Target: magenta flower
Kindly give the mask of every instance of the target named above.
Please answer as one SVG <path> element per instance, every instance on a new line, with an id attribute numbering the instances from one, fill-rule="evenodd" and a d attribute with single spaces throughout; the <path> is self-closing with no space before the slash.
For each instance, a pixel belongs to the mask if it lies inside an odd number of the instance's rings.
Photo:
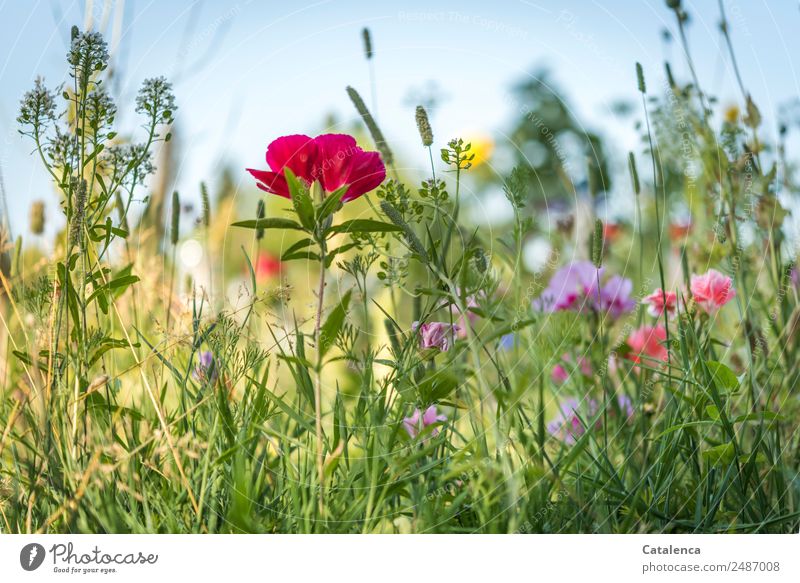
<path id="1" fill-rule="evenodd" d="M 304 135 L 294 135 L 284 136 L 273 141 L 268 147 L 266 154 L 266 162 L 271 170 L 246 169 L 256 180 L 259 189 L 290 199 L 290 195 L 284 172 L 287 167 L 308 186 L 317 181 L 326 193 L 331 193 L 344 186 L 349 185 L 341 200 L 345 202 L 352 200 L 376 188 L 382 183 L 386 175 L 385 167 L 377 152 L 366 152 L 357 146 L 355 139 L 351 136 L 343 134 L 324 134 L 314 138 Z"/>
<path id="2" fill-rule="evenodd" d="M 411 438 L 415 438 L 422 429 L 439 422 L 443 422 L 447 420 L 446 414 L 438 414 L 436 405 L 431 405 L 422 414 L 417 407 L 411 416 L 403 419 L 403 426 Z M 431 433 L 435 437 L 438 433 L 438 428 L 434 428 Z"/>
<path id="3" fill-rule="evenodd" d="M 596 268 L 590 261 L 575 261 L 557 271 L 551 279 L 547 287 L 533 303 L 535 309 L 546 312 L 554 312 L 567 310 L 607 312 L 611 317 L 616 318 L 634 308 L 637 303 L 630 296 L 632 289 L 632 282 L 628 279 L 615 275 L 604 281 L 604 268 Z"/>
<path id="4" fill-rule="evenodd" d="M 715 312 L 735 297 L 736 293 L 732 286 L 732 279 L 711 268 L 705 275 L 693 275 L 691 278 L 690 287 L 692 295 L 696 303 L 705 311 L 710 314 Z"/>
<path id="5" fill-rule="evenodd" d="M 568 380 L 570 376 L 570 373 L 566 367 L 560 363 L 551 370 L 551 379 L 558 384 L 562 384 Z M 591 377 L 593 373 L 590 361 L 584 357 L 580 357 L 577 359 L 579 371 L 586 377 Z M 562 362 L 568 366 L 570 370 L 574 367 L 572 357 L 566 353 L 562 355 Z"/>
<path id="6" fill-rule="evenodd" d="M 668 316 L 672 316 L 675 314 L 677 305 L 677 296 L 676 292 L 668 291 L 664 292 L 661 288 L 657 288 L 653 293 L 642 299 L 642 303 L 648 305 L 648 313 L 652 316 L 656 317 L 661 316 L 666 308 Z"/>
<path id="7" fill-rule="evenodd" d="M 422 349 L 437 348 L 442 351 L 448 351 L 454 341 L 454 337 L 460 329 L 460 326 L 443 322 L 432 322 L 419 325 L 419 322 L 414 322 L 411 327 L 415 331 L 419 330 L 420 338 L 420 346 Z"/>

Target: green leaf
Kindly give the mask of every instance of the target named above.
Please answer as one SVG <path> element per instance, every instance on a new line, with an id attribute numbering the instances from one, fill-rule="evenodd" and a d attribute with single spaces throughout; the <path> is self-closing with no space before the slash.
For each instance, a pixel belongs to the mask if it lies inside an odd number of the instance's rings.
<path id="1" fill-rule="evenodd" d="M 739 380 L 730 368 L 720 362 L 712 361 L 707 361 L 706 365 L 711 373 L 715 384 L 720 391 L 735 392 L 739 386 Z"/>
<path id="2" fill-rule="evenodd" d="M 303 230 L 303 227 L 299 224 L 289 219 L 281 218 L 261 218 L 236 222 L 232 224 L 232 226 L 252 229 L 266 229 L 270 228 L 279 229 L 288 229 Z"/>
<path id="3" fill-rule="evenodd" d="M 309 251 L 299 251 L 299 252 L 288 254 L 284 254 L 281 259 L 284 262 L 293 260 L 302 259 L 317 261 L 317 263 L 320 259 L 319 254 Z"/>
<path id="4" fill-rule="evenodd" d="M 695 427 L 710 425 L 714 425 L 718 422 L 711 420 L 703 420 L 701 421 L 696 421 L 684 423 L 672 426 L 660 433 L 654 437 L 654 441 L 662 437 L 679 430 L 688 428 Z"/>
<path id="5" fill-rule="evenodd" d="M 735 453 L 735 449 L 732 443 L 726 443 L 712 447 L 702 452 L 703 457 L 707 460 L 708 463 L 715 465 L 727 465 L 733 460 Z"/>
<path id="6" fill-rule="evenodd" d="M 744 414 L 736 417 L 732 422 L 735 423 L 740 423 L 754 421 L 788 421 L 787 417 L 771 411 L 763 411 L 754 413 Z"/>
<path id="7" fill-rule="evenodd" d="M 332 310 L 321 329 L 320 330 L 320 337 L 318 340 L 318 349 L 321 355 L 325 354 L 334 342 L 340 331 L 344 323 L 351 296 L 351 291 L 348 291 L 343 297 L 338 306 Z"/>
<path id="8" fill-rule="evenodd" d="M 318 206 L 316 211 L 317 219 L 320 223 L 321 222 L 340 208 L 341 197 L 346 193 L 350 185 L 346 185 L 325 197 L 323 201 Z"/>
<path id="9" fill-rule="evenodd" d="M 117 297 L 127 289 L 131 285 L 141 280 L 139 277 L 134 275 L 124 274 L 126 275 L 121 275 L 95 290 L 90 296 L 87 303 L 91 302 L 101 294 L 105 294 L 107 292 L 115 292 L 115 296 Z"/>
<path id="10" fill-rule="evenodd" d="M 400 232 L 404 230 L 400 227 L 393 224 L 371 219 L 355 219 L 341 223 L 330 228 L 328 234 L 345 233 L 383 232 Z"/>
<path id="11" fill-rule="evenodd" d="M 313 230 L 315 226 L 314 207 L 308 190 L 287 166 L 284 170 L 293 206 L 301 224 L 309 231 Z"/>
<path id="12" fill-rule="evenodd" d="M 459 385 L 459 377 L 449 371 L 443 369 L 429 373 L 419 382 L 418 387 L 420 398 L 423 403 L 435 403 L 449 396 Z"/>
<path id="13" fill-rule="evenodd" d="M 328 252 L 326 256 L 325 263 L 325 267 L 330 267 L 337 255 L 358 246 L 358 243 L 348 243 Z"/>
<path id="14" fill-rule="evenodd" d="M 314 243 L 311 238 L 305 238 L 300 240 L 293 244 L 283 252 L 281 259 L 283 261 L 287 261 L 286 257 L 290 256 L 299 250 L 309 246 Z"/>

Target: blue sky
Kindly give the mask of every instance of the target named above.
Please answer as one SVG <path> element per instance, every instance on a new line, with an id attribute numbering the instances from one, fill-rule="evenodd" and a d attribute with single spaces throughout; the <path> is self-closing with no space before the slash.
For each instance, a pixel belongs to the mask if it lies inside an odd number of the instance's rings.
<path id="1" fill-rule="evenodd" d="M 659 87 L 665 58 L 669 58 L 681 79 L 688 75 L 677 43 L 667 48 L 660 37 L 664 28 L 674 29 L 674 19 L 661 0 L 586 2 L 573 1 L 437 2 L 306 2 L 106 0 L 0 0 L 0 161 L 14 232 L 26 234 L 30 201 L 43 198 L 54 204 L 55 197 L 27 142 L 16 133 L 17 102 L 39 74 L 53 87 L 65 79 L 64 57 L 71 24 L 105 23 L 109 36 L 117 25 L 119 44 L 114 57 L 123 76 L 115 87 L 123 110 L 144 78 L 163 74 L 176 80 L 178 135 L 182 144 L 177 188 L 192 196 L 201 180 L 214 181 L 222 159 L 237 168 L 263 165 L 264 148 L 274 137 L 289 133 L 322 131 L 326 114 L 333 112 L 346 128 L 356 117 L 343 88 L 352 84 L 371 102 L 367 64 L 363 57 L 360 30 L 367 25 L 374 36 L 378 119 L 406 165 L 424 167 L 427 154 L 419 147 L 409 94 L 434 82 L 445 98 L 432 116 L 438 142 L 457 135 L 487 132 L 501 143 L 515 113 L 508 98 L 510 86 L 540 65 L 548 65 L 579 119 L 604 136 L 620 162 L 637 141 L 629 123 L 612 115 L 610 106 L 621 99 L 636 100 L 635 61 L 643 63 L 650 87 Z M 768 124 L 762 133 L 773 136 L 777 107 L 800 94 L 793 55 L 800 54 L 800 11 L 795 1 L 726 0 L 725 4 L 742 73 Z M 690 42 L 704 88 L 725 103 L 741 101 L 719 33 L 717 1 L 685 2 L 691 15 Z M 135 120 L 121 115 L 119 122 L 128 129 L 135 127 Z M 242 186 L 250 183 L 242 171 Z"/>

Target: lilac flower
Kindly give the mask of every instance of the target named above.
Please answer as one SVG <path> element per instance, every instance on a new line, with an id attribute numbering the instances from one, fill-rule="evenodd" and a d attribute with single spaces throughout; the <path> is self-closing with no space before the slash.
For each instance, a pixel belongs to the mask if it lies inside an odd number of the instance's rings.
<path id="1" fill-rule="evenodd" d="M 421 430 L 435 423 L 447 421 L 447 417 L 443 414 L 438 414 L 436 405 L 431 405 L 422 414 L 417 407 L 411 416 L 403 419 L 403 426 L 411 438 L 415 438 Z M 434 437 L 438 434 L 438 428 L 434 428 L 431 433 Z"/>
<path id="2" fill-rule="evenodd" d="M 547 426 L 547 431 L 552 435 L 569 445 L 574 444 L 580 436 L 584 434 L 586 429 L 581 419 L 585 421 L 594 416 L 597 411 L 597 402 L 590 398 L 585 406 L 581 407 L 580 403 L 575 398 L 570 398 L 563 401 L 559 406 L 559 412 L 556 416 Z"/>
<path id="3" fill-rule="evenodd" d="M 547 312 L 552 312 L 565 310 L 580 309 L 583 301 L 591 290 L 595 289 L 598 281 L 603 276 L 604 268 L 596 268 L 590 261 L 576 261 L 561 268 L 554 274 L 545 290 L 533 303 L 535 309 Z"/>
<path id="4" fill-rule="evenodd" d="M 415 331 L 419 330 L 420 336 L 420 345 L 422 349 L 437 348 L 442 351 L 448 351 L 452 345 L 454 340 L 454 335 L 460 330 L 459 326 L 443 322 L 432 322 L 419 325 L 419 322 L 414 322 L 411 328 Z"/>
<path id="5" fill-rule="evenodd" d="M 628 279 L 614 274 L 606 283 L 601 286 L 599 296 L 597 300 L 597 306 L 600 312 L 608 312 L 612 318 L 616 318 L 634 309 L 636 302 L 630 295 L 632 290 L 632 282 Z"/>
<path id="6" fill-rule="evenodd" d="M 551 279 L 547 287 L 533 303 L 534 309 L 546 312 L 554 312 L 567 310 L 580 311 L 597 311 L 609 314 L 613 319 L 635 308 L 636 302 L 630 296 L 632 289 L 632 283 L 629 279 L 616 275 L 610 277 L 604 282 L 604 268 L 596 268 L 590 261 L 575 261 L 557 271 Z"/>
<path id="7" fill-rule="evenodd" d="M 633 404 L 631 400 L 627 395 L 623 394 L 619 394 L 617 397 L 617 404 L 621 413 L 625 416 L 626 421 L 630 421 L 633 417 L 635 412 Z M 613 413 L 613 409 L 611 412 Z"/>
<path id="8" fill-rule="evenodd" d="M 192 372 L 192 377 L 198 382 L 202 384 L 215 384 L 218 377 L 218 373 L 216 363 L 212 351 L 201 351 L 198 356 L 198 364 Z"/>
<path id="9" fill-rule="evenodd" d="M 588 422 L 597 415 L 602 406 L 595 399 L 587 399 L 582 404 L 572 397 L 561 402 L 557 416 L 547 425 L 547 430 L 550 434 L 569 445 L 573 445 L 586 431 L 586 427 L 583 423 Z M 621 394 L 616 398 L 619 409 L 626 421 L 630 421 L 634 415 L 634 409 L 633 404 L 627 395 Z M 602 421 L 598 420 L 595 425 L 595 429 L 600 429 Z M 616 410 L 610 407 L 609 415 L 613 416 Z"/>

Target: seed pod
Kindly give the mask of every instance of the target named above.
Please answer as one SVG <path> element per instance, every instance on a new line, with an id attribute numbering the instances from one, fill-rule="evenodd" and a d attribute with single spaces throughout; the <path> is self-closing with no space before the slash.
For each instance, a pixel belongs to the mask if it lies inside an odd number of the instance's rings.
<path id="1" fill-rule="evenodd" d="M 424 246 L 417 236 L 396 208 L 386 200 L 380 202 L 381 208 L 388 218 L 396 225 L 402 228 L 406 240 L 410 248 L 421 257 L 426 264 L 429 258 Z"/>
<path id="2" fill-rule="evenodd" d="M 130 233 L 129 225 L 127 219 L 126 210 L 126 206 L 122 199 L 122 197 L 118 190 L 115 193 L 115 197 L 116 205 L 118 212 L 119 223 L 121 228 L 126 232 Z"/>
<path id="3" fill-rule="evenodd" d="M 21 272 L 22 264 L 22 236 L 18 235 L 15 241 L 14 254 L 12 264 L 12 270 L 11 274 L 14 276 L 19 276 Z"/>
<path id="4" fill-rule="evenodd" d="M 599 175 L 599 169 L 595 168 L 592 162 L 592 158 L 587 158 L 587 175 L 588 189 L 590 194 L 593 198 L 596 197 L 599 192 Z"/>
<path id="5" fill-rule="evenodd" d="M 416 122 L 421 139 L 424 146 L 427 147 L 431 146 L 433 142 L 433 135 L 432 130 L 427 113 L 424 107 L 419 104 L 416 108 Z"/>
<path id="6" fill-rule="evenodd" d="M 83 228 L 83 224 L 85 216 L 85 206 L 87 195 L 87 187 L 85 179 L 81 179 L 78 183 L 75 198 L 75 205 L 73 211 L 72 222 L 70 228 L 70 235 L 69 240 L 70 246 L 80 243 L 82 239 Z"/>
<path id="7" fill-rule="evenodd" d="M 207 228 L 210 226 L 210 201 L 207 187 L 205 182 L 201 182 L 200 185 L 201 194 L 202 214 L 202 218 L 204 227 Z"/>
<path id="8" fill-rule="evenodd" d="M 633 186 L 634 191 L 636 195 L 640 195 L 640 185 L 637 167 L 635 157 L 633 152 L 629 152 L 629 169 Z"/>
<path id="9" fill-rule="evenodd" d="M 363 39 L 365 56 L 367 60 L 372 59 L 373 55 L 373 51 L 370 30 L 366 27 L 362 29 L 362 35 Z"/>
<path id="10" fill-rule="evenodd" d="M 603 238 L 603 224 L 600 219 L 596 219 L 591 244 L 592 258 L 592 262 L 598 270 L 602 264 Z"/>
<path id="11" fill-rule="evenodd" d="M 676 83 L 669 63 L 665 63 L 665 73 L 667 77 L 668 81 L 669 84 L 672 89 L 676 88 Z"/>
<path id="12" fill-rule="evenodd" d="M 263 200 L 259 198 L 257 206 L 257 219 L 261 219 L 265 218 L 265 204 Z M 264 238 L 265 229 L 262 227 L 258 227 L 256 230 L 256 239 L 260 241 Z"/>
<path id="13" fill-rule="evenodd" d="M 754 129 L 760 125 L 761 121 L 761 115 L 759 110 L 755 103 L 752 99 L 748 93 L 746 106 L 747 116 L 744 120 L 745 124 L 750 127 Z"/>
<path id="14" fill-rule="evenodd" d="M 488 271 L 488 262 L 486 254 L 482 248 L 477 248 L 474 252 L 474 257 L 475 265 L 480 274 L 484 274 Z"/>
<path id="15" fill-rule="evenodd" d="M 358 92 L 352 86 L 348 86 L 346 90 L 354 106 L 366 125 L 385 164 L 391 165 L 393 161 L 393 155 L 382 133 Z"/>
<path id="16" fill-rule="evenodd" d="M 172 198 L 172 207 L 170 239 L 173 246 L 178 244 L 179 237 L 180 213 L 180 201 L 178 191 L 173 191 Z"/>
<path id="17" fill-rule="evenodd" d="M 40 235 L 44 232 L 45 224 L 45 205 L 43 201 L 38 200 L 31 203 L 30 214 L 30 230 L 35 235 Z"/>
<path id="18" fill-rule="evenodd" d="M 642 94 L 646 93 L 646 86 L 642 67 L 640 63 L 636 61 L 636 69 L 638 89 Z"/>

